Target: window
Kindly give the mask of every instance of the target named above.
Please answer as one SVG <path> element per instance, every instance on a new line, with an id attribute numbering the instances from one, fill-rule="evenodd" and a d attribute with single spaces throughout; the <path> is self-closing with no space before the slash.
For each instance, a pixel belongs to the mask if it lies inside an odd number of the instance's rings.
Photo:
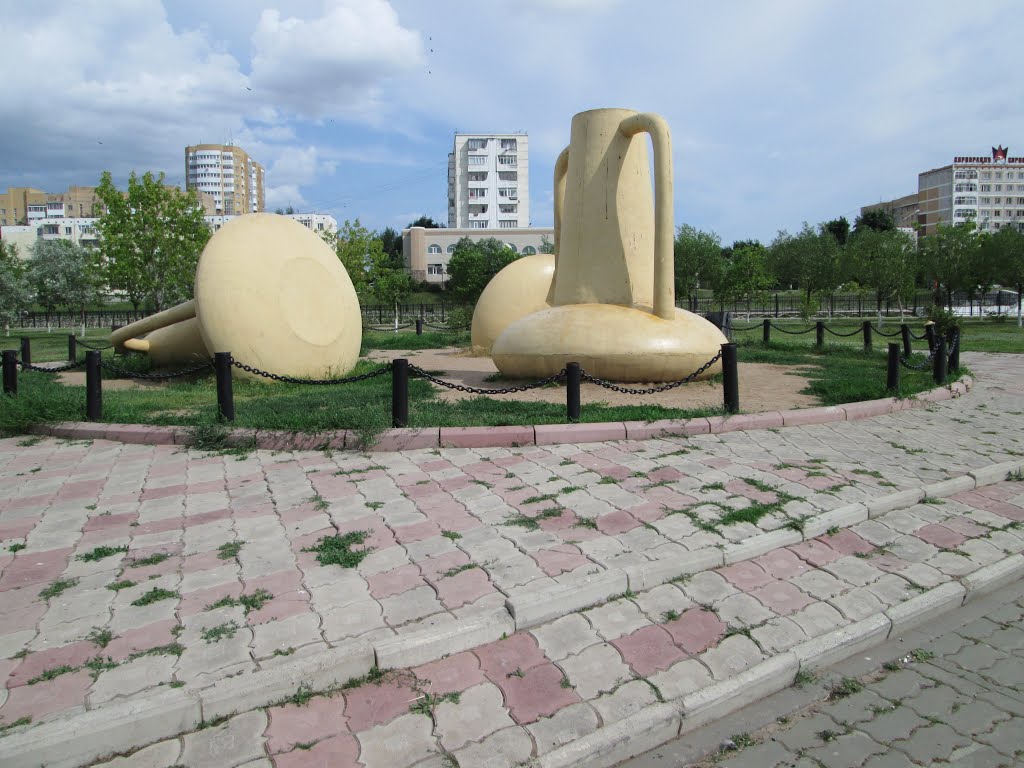
<path id="1" fill-rule="evenodd" d="M 431 244 L 426 251 L 430 254 L 439 254 L 443 252 L 440 246 L 436 244 Z"/>
<path id="2" fill-rule="evenodd" d="M 989 172 L 982 172 L 981 177 L 983 179 L 990 179 L 991 177 L 991 173 Z"/>
<path id="3" fill-rule="evenodd" d="M 517 139 L 500 139 L 500 146 L 502 150 L 513 150 L 513 151 L 517 149 Z"/>
<path id="4" fill-rule="evenodd" d="M 517 220 L 499 220 L 499 228 L 517 228 Z"/>
<path id="5" fill-rule="evenodd" d="M 498 193 L 499 197 L 504 198 L 513 199 L 517 199 L 518 193 L 516 188 L 499 188 Z"/>
<path id="6" fill-rule="evenodd" d="M 994 191 L 1002 191 L 1002 185 L 1000 184 L 995 184 L 994 187 Z"/>
<path id="7" fill-rule="evenodd" d="M 72 235 L 72 228 L 69 226 L 65 226 L 64 229 L 64 234 L 68 236 Z"/>
<path id="8" fill-rule="evenodd" d="M 471 166 L 481 166 L 485 165 L 486 161 L 486 156 L 482 155 L 470 155 L 468 159 L 468 164 Z"/>
<path id="9" fill-rule="evenodd" d="M 468 181 L 473 182 L 485 182 L 487 178 L 487 172 L 470 172 L 468 175 Z"/>
<path id="10" fill-rule="evenodd" d="M 436 275 L 438 276 L 443 275 L 443 265 L 438 263 L 433 264 L 428 264 L 427 273 L 429 275 Z"/>
<path id="11" fill-rule="evenodd" d="M 467 145 L 470 150 L 481 150 L 486 148 L 487 143 L 488 139 L 484 138 L 477 138 L 475 139 L 468 139 Z"/>
<path id="12" fill-rule="evenodd" d="M 991 190 L 991 185 L 989 184 L 982 184 L 981 187 L 981 191 L 984 192 L 990 192 Z"/>
<path id="13" fill-rule="evenodd" d="M 1004 177 L 1001 171 L 997 171 L 996 173 L 995 171 L 995 179 L 1000 180 Z"/>
<path id="14" fill-rule="evenodd" d="M 498 157 L 498 164 L 510 167 L 517 167 L 517 155 L 502 155 Z"/>
<path id="15" fill-rule="evenodd" d="M 503 204 L 498 206 L 501 213 L 509 213 L 513 214 L 517 212 L 517 205 L 513 204 Z"/>
<path id="16" fill-rule="evenodd" d="M 454 253 L 456 247 L 455 244 L 450 244 L 447 248 L 446 250 L 448 254 Z"/>
<path id="17" fill-rule="evenodd" d="M 511 243 L 506 242 L 505 245 L 514 252 L 518 252 L 518 251 L 515 245 Z"/>
<path id="18" fill-rule="evenodd" d="M 468 197 L 471 199 L 481 199 L 486 197 L 487 188 L 476 188 L 470 187 L 468 191 Z"/>
<path id="19" fill-rule="evenodd" d="M 517 171 L 498 171 L 498 177 L 500 181 L 517 181 Z"/>
<path id="20" fill-rule="evenodd" d="M 532 246 L 525 246 L 522 250 L 522 255 L 534 255 L 537 253 L 536 249 Z"/>
<path id="21" fill-rule="evenodd" d="M 980 201 L 982 205 L 987 205 L 991 204 L 991 198 L 989 197 L 981 197 Z"/>
<path id="22" fill-rule="evenodd" d="M 1000 197 L 996 197 L 992 199 L 994 205 L 995 204 L 1001 204 L 1002 202 L 1002 198 Z"/>
<path id="23" fill-rule="evenodd" d="M 993 218 L 1001 218 L 1002 213 L 1001 210 L 995 209 L 997 210 L 993 210 Z"/>
<path id="24" fill-rule="evenodd" d="M 488 220 L 475 220 L 469 222 L 470 228 L 485 229 L 488 227 Z"/>

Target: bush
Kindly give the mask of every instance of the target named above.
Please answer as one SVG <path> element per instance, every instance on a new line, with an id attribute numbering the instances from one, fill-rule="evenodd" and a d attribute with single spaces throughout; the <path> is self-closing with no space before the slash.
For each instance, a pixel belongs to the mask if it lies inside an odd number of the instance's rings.
<path id="1" fill-rule="evenodd" d="M 474 308 L 469 306 L 461 306 L 450 309 L 447 313 L 445 323 L 450 330 L 455 331 L 465 330 L 471 326 L 473 316 Z"/>
<path id="2" fill-rule="evenodd" d="M 953 312 L 944 308 L 937 304 L 935 304 L 930 307 L 927 318 L 935 324 L 935 328 L 936 338 L 939 335 L 948 336 L 951 330 L 960 328 L 960 318 Z"/>

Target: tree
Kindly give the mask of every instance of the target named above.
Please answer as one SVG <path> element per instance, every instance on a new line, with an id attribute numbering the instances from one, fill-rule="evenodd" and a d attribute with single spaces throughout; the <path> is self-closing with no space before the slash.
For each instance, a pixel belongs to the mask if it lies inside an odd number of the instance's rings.
<path id="1" fill-rule="evenodd" d="M 936 283 L 938 290 L 936 303 L 940 302 L 944 291 L 947 306 L 951 311 L 953 306 L 953 294 L 959 290 L 966 291 L 973 290 L 975 283 L 980 242 L 976 235 L 973 221 L 954 225 L 939 225 L 934 233 L 922 240 L 922 253 L 926 268 L 926 274 Z"/>
<path id="2" fill-rule="evenodd" d="M 372 265 L 384 261 L 384 250 L 380 239 L 363 226 L 358 218 L 351 222 L 346 220 L 337 232 L 324 231 L 322 238 L 332 247 L 345 268 L 358 295 L 362 298 L 372 294 L 369 273 Z"/>
<path id="3" fill-rule="evenodd" d="M 912 236 L 897 230 L 876 230 L 869 228 L 863 228 L 850 238 L 848 250 L 849 258 L 848 268 L 860 283 L 874 290 L 876 298 L 878 314 L 878 325 L 882 324 L 882 303 L 888 300 L 897 300 L 902 319 L 904 308 L 904 302 L 913 292 L 918 259 L 917 250 Z"/>
<path id="4" fill-rule="evenodd" d="M 393 268 L 400 269 L 404 269 L 404 265 L 403 244 L 402 235 L 392 227 L 387 227 L 376 236 L 381 241 L 383 250 L 388 257 L 389 262 Z"/>
<path id="5" fill-rule="evenodd" d="M 407 298 L 412 289 L 412 282 L 409 273 L 401 266 L 395 267 L 391 257 L 382 249 L 371 248 L 370 262 L 368 273 L 368 283 L 369 291 L 379 303 L 394 305 L 394 321 L 396 330 L 399 322 L 399 304 Z"/>
<path id="6" fill-rule="evenodd" d="M 674 243 L 675 289 L 677 297 L 688 297 L 699 287 L 713 283 L 722 263 L 722 251 L 720 238 L 713 232 L 704 232 L 684 223 L 679 229 Z"/>
<path id="7" fill-rule="evenodd" d="M 850 233 L 850 225 L 847 219 L 843 216 L 838 218 L 824 223 L 823 227 L 831 234 L 840 246 L 846 246 Z"/>
<path id="8" fill-rule="evenodd" d="M 830 292 L 840 283 L 840 245 L 824 224 L 815 229 L 805 222 L 799 234 L 793 236 L 784 231 L 780 232 L 771 245 L 769 262 L 776 280 L 784 284 L 795 284 L 803 291 L 804 313 L 809 316 L 818 310 L 815 296 Z"/>
<path id="9" fill-rule="evenodd" d="M 110 172 L 104 172 L 96 192 L 107 209 L 96 225 L 100 238 L 100 249 L 104 259 L 107 282 L 112 290 L 124 292 L 136 309 L 144 302 L 158 311 L 193 296 L 195 272 L 199 256 L 210 236 L 210 231 L 203 218 L 203 209 L 193 189 L 184 194 L 175 187 L 164 186 L 164 173 L 155 178 L 149 171 L 139 177 L 133 172 L 129 178 L 127 196 L 114 187 Z"/>
<path id="10" fill-rule="evenodd" d="M 30 294 L 24 276 L 24 264 L 18 256 L 16 246 L 0 241 L 0 322 L 3 326 L 5 334 L 9 336 L 11 324 L 16 321 L 21 311 L 31 303 Z"/>
<path id="11" fill-rule="evenodd" d="M 1024 294 L 1024 235 L 1015 227 L 1003 227 L 983 242 L 982 248 L 986 253 L 985 261 L 994 266 L 995 272 L 1002 284 L 1012 286 L 1018 294 L 1017 311 L 1017 325 L 1022 328 L 1022 294 Z"/>
<path id="12" fill-rule="evenodd" d="M 459 240 L 449 261 L 447 270 L 449 275 L 448 290 L 455 300 L 474 305 L 490 280 L 503 268 L 518 258 L 517 253 L 501 241 L 494 238 L 489 238 L 474 242 L 466 236 Z"/>
<path id="13" fill-rule="evenodd" d="M 768 271 L 765 249 L 756 245 L 743 245 L 732 250 L 731 258 L 723 264 L 716 277 L 713 288 L 713 296 L 722 306 L 723 310 L 726 303 L 752 300 L 764 295 L 771 286 L 773 281 Z M 749 320 L 749 310 L 747 316 Z"/>
<path id="14" fill-rule="evenodd" d="M 883 209 L 872 209 L 860 215 L 855 219 L 854 228 L 854 232 L 858 232 L 866 228 L 878 231 L 890 231 L 896 229 L 895 221 L 890 211 Z"/>
<path id="15" fill-rule="evenodd" d="M 97 302 L 102 295 L 102 281 L 101 270 L 93 252 L 69 240 L 49 240 L 39 239 L 34 243 L 25 274 L 25 280 L 36 301 L 50 311 L 61 306 L 69 310 L 83 312 L 87 306 Z"/>
<path id="16" fill-rule="evenodd" d="M 409 224 L 407 228 L 418 227 L 431 228 L 445 228 L 445 225 L 434 221 L 432 218 L 422 214 L 421 216 Z"/>
<path id="17" fill-rule="evenodd" d="M 757 240 L 739 240 L 733 242 L 732 246 L 723 247 L 721 253 L 725 259 L 731 259 L 735 251 L 742 248 L 752 248 L 756 250 L 764 250 L 764 245 Z"/>
<path id="18" fill-rule="evenodd" d="M 555 252 L 554 244 L 546 235 L 542 235 L 540 248 L 539 249 L 539 253 L 544 254 L 554 254 Z"/>

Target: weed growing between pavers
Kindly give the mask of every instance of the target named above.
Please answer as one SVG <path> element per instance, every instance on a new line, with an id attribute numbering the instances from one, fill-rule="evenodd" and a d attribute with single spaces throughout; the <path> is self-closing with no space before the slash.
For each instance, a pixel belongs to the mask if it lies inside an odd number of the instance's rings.
<path id="1" fill-rule="evenodd" d="M 231 435 L 229 428 L 218 421 L 205 421 L 193 425 L 188 428 L 186 436 L 186 445 L 195 450 L 222 455 L 234 455 L 240 458 L 244 458 L 257 448 L 255 437 L 251 437 L 238 441 L 230 441 Z"/>
<path id="2" fill-rule="evenodd" d="M 314 509 L 318 511 L 327 511 L 330 507 L 329 503 L 324 498 L 318 494 L 316 494 L 307 499 L 308 502 L 313 504 Z"/>
<path id="3" fill-rule="evenodd" d="M 521 527 L 529 531 L 535 531 L 539 529 L 539 521 L 546 519 L 558 517 L 566 511 L 561 507 L 551 507 L 538 513 L 533 517 L 528 516 L 520 513 L 506 517 L 502 525 Z"/>
<path id="4" fill-rule="evenodd" d="M 0 735 L 11 729 L 31 724 L 32 720 L 31 716 L 25 716 L 8 724 L 0 723 Z"/>
<path id="5" fill-rule="evenodd" d="M 223 544 L 218 547 L 218 558 L 222 560 L 229 560 L 237 557 L 245 541 L 238 541 L 230 542 Z"/>
<path id="6" fill-rule="evenodd" d="M 168 559 L 170 555 L 162 552 L 158 552 L 146 557 L 132 560 L 126 563 L 127 567 L 145 567 L 159 564 Z"/>
<path id="7" fill-rule="evenodd" d="M 598 530 L 598 525 L 596 519 L 583 517 L 578 519 L 577 522 L 572 526 L 575 528 L 584 528 L 594 530 Z"/>
<path id="8" fill-rule="evenodd" d="M 128 580 L 119 580 L 107 585 L 106 588 L 115 592 L 124 589 L 136 586 L 136 582 Z"/>
<path id="9" fill-rule="evenodd" d="M 828 690 L 828 697 L 830 700 L 841 699 L 862 691 L 864 687 L 860 681 L 854 678 L 845 677 L 840 680 L 829 685 Z"/>
<path id="10" fill-rule="evenodd" d="M 275 657 L 282 657 L 289 656 L 295 653 L 296 649 L 293 647 L 289 647 L 286 649 L 275 649 L 272 655 Z"/>
<path id="11" fill-rule="evenodd" d="M 247 594 L 243 593 L 236 598 L 226 596 L 211 604 L 207 605 L 204 610 L 208 611 L 226 607 L 240 606 L 244 608 L 246 614 L 259 609 L 268 601 L 273 599 L 273 595 L 268 591 L 264 589 L 258 589 L 252 593 Z"/>
<path id="12" fill-rule="evenodd" d="M 76 555 L 76 559 L 87 562 L 92 562 L 107 558 L 117 554 L 125 553 L 129 550 L 127 545 L 112 547 L 103 545 L 95 548 L 87 553 Z"/>
<path id="13" fill-rule="evenodd" d="M 128 659 L 131 660 L 147 656 L 153 656 L 166 655 L 181 656 L 185 649 L 182 644 L 175 642 L 166 645 L 158 646 L 132 653 Z"/>
<path id="14" fill-rule="evenodd" d="M 16 542 L 8 545 L 8 550 L 13 553 L 26 549 L 26 544 L 20 542 Z"/>
<path id="15" fill-rule="evenodd" d="M 115 668 L 119 665 L 109 656 L 105 659 L 98 655 L 84 663 L 84 668 L 89 669 L 93 680 L 97 679 L 101 672 Z"/>
<path id="16" fill-rule="evenodd" d="M 105 648 L 114 638 L 115 636 L 109 629 L 94 627 L 90 633 L 86 638 L 88 641 L 101 648 Z"/>
<path id="17" fill-rule="evenodd" d="M 208 643 L 216 643 L 224 638 L 233 638 L 239 627 L 234 621 L 231 621 L 212 627 L 201 630 L 201 638 Z"/>
<path id="18" fill-rule="evenodd" d="M 353 546 L 362 544 L 372 533 L 372 531 L 355 531 L 344 534 L 322 537 L 313 547 L 303 548 L 302 552 L 316 552 L 318 562 L 322 565 L 338 565 L 344 568 L 353 568 L 358 566 L 366 556 L 373 551 L 372 546 L 357 550 L 352 549 Z"/>
<path id="19" fill-rule="evenodd" d="M 29 679 L 27 682 L 28 685 L 33 685 L 38 683 L 52 680 L 63 675 L 76 672 L 80 668 L 70 665 L 62 665 L 50 668 L 45 670 L 39 675 Z"/>
<path id="20" fill-rule="evenodd" d="M 457 692 L 448 693 L 437 695 L 429 693 L 421 693 L 420 695 L 410 707 L 410 712 L 427 716 L 432 717 L 436 706 L 444 702 L 448 702 L 458 705 L 460 702 L 461 694 Z"/>
<path id="21" fill-rule="evenodd" d="M 802 688 L 807 685 L 810 685 L 816 682 L 817 678 L 816 674 L 808 670 L 800 668 L 795 675 L 793 685 L 798 688 Z"/>
<path id="22" fill-rule="evenodd" d="M 477 564 L 471 562 L 454 567 L 449 569 L 442 574 L 440 578 L 449 578 L 457 575 L 465 571 L 481 567 Z"/>
<path id="23" fill-rule="evenodd" d="M 146 606 L 159 601 L 172 598 L 176 599 L 180 598 L 180 594 L 176 591 L 168 590 L 159 587 L 155 587 L 132 602 L 131 605 L 139 607 Z"/>
<path id="24" fill-rule="evenodd" d="M 452 541 L 455 541 L 462 538 L 462 535 L 459 533 L 454 531 L 442 530 L 441 535 L 446 538 Z"/>
<path id="25" fill-rule="evenodd" d="M 66 579 L 61 578 L 50 584 L 39 593 L 39 596 L 47 600 L 58 596 L 68 589 L 72 588 L 78 584 L 78 578 Z"/>

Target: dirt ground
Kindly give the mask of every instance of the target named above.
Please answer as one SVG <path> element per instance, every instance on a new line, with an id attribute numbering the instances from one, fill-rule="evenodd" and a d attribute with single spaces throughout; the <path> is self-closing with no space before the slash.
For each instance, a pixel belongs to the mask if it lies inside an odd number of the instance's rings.
<path id="1" fill-rule="evenodd" d="M 738 367 L 740 407 L 745 413 L 811 407 L 819 404 L 816 398 L 798 393 L 805 387 L 806 380 L 790 366 L 740 363 Z M 489 357 L 473 357 L 463 349 L 449 348 L 437 350 L 373 350 L 366 355 L 368 359 L 381 361 L 403 358 L 446 381 L 474 387 L 498 389 L 519 383 L 507 380 L 485 381 L 498 371 Z M 657 394 L 641 396 L 619 393 L 586 382 L 581 385 L 581 403 L 604 403 L 610 405 L 636 405 L 641 402 L 671 408 L 691 408 L 722 405 L 723 397 L 721 383 L 697 382 Z M 521 401 L 564 403 L 565 395 L 561 388 L 540 388 L 503 396 Z M 475 396 L 470 394 L 439 387 L 441 399 L 450 401 Z M 651 385 L 631 384 L 635 389 Z"/>

